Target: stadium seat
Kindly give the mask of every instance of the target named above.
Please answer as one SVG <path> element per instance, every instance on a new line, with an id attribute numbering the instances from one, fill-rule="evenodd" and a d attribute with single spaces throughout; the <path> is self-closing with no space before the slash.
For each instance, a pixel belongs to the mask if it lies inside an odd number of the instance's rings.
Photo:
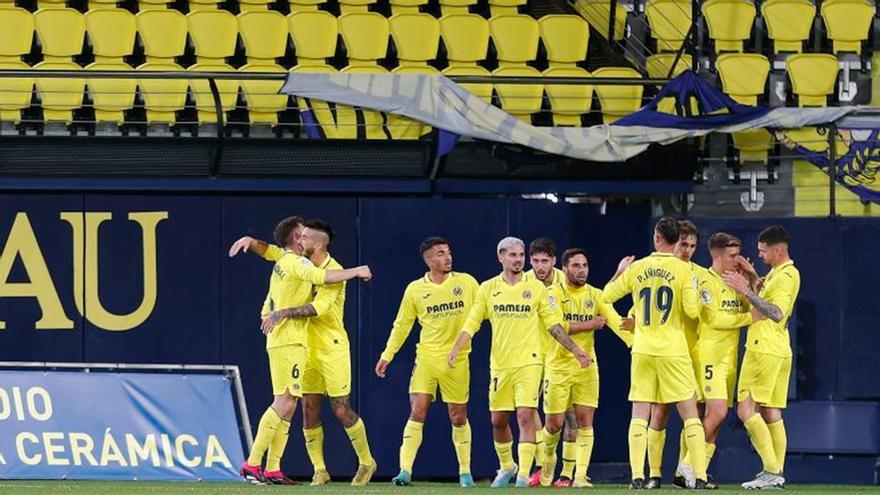
<path id="1" fill-rule="evenodd" d="M 392 72 L 398 74 L 435 74 L 440 72 L 436 69 L 428 65 L 427 61 L 436 59 L 439 45 L 440 29 L 439 21 L 431 15 L 425 14 L 400 14 L 392 17 L 389 21 L 391 35 L 397 49 L 399 64 Z M 430 132 L 431 127 L 417 121 L 389 113 L 387 127 L 392 137 L 396 139 L 416 139 Z"/>
<path id="2" fill-rule="evenodd" d="M 41 9 L 34 13 L 34 25 L 42 46 L 43 61 L 35 65 L 35 69 L 57 69 L 76 70 L 82 68 L 73 61 L 72 57 L 81 53 L 85 35 L 85 20 L 83 15 L 74 9 L 64 8 Z M 73 119 L 72 111 L 82 106 L 85 83 L 85 79 L 53 79 L 37 78 L 36 87 L 41 98 L 44 116 L 44 120 L 70 123 Z"/>
<path id="3" fill-rule="evenodd" d="M 861 43 L 868 39 L 869 31 L 873 21 L 875 10 L 874 2 L 866 0 L 824 0 L 821 4 L 821 15 L 825 24 L 827 37 L 833 41 L 833 53 L 848 52 L 861 53 Z"/>
<path id="4" fill-rule="evenodd" d="M 816 8 L 813 2 L 809 0 L 767 0 L 761 4 L 761 12 L 767 26 L 768 36 L 773 41 L 774 53 L 787 52 L 801 53 L 804 43 L 809 38 L 816 12 Z"/>
<path id="5" fill-rule="evenodd" d="M 368 13 L 355 13 L 342 15 L 339 19 L 339 29 L 346 48 L 350 66 L 378 67 L 378 60 L 386 57 L 389 34 L 389 27 L 388 20 L 380 14 L 372 12 Z"/>
<path id="6" fill-rule="evenodd" d="M 692 0 L 649 0 L 645 8 L 646 14 L 651 31 L 651 36 L 656 40 L 658 52 L 679 50 L 692 24 Z"/>
<path id="7" fill-rule="evenodd" d="M 0 69 L 31 69 L 20 57 L 30 52 L 34 33 L 34 22 L 33 15 L 25 9 L 16 7 L 5 7 L 0 16 Z M 30 104 L 34 83 L 34 78 L 5 78 L 0 80 L 0 120 L 18 123 L 21 119 L 21 110 L 28 108 Z"/>
<path id="8" fill-rule="evenodd" d="M 149 10 L 163 10 L 168 8 L 168 4 L 172 3 L 173 0 L 138 0 L 138 5 L 139 13 Z"/>
<path id="9" fill-rule="evenodd" d="M 166 9 L 157 9 L 139 12 L 136 16 L 138 31 L 143 44 L 147 62 L 137 67 L 137 71 L 180 71 L 184 69 L 173 60 L 184 54 L 187 35 L 187 21 L 185 16 L 176 10 Z M 183 109 L 185 105 L 188 83 L 185 79 L 140 79 L 138 82 L 145 104 L 148 123 L 174 124 L 176 120 L 176 112 Z"/>
<path id="10" fill-rule="evenodd" d="M 238 23 L 234 14 L 221 10 L 202 10 L 189 13 L 187 17 L 188 30 L 194 47 L 197 63 L 189 67 L 189 71 L 220 72 L 235 72 L 234 68 L 226 62 L 226 58 L 234 55 L 238 33 Z M 194 80 L 189 83 L 195 102 L 200 123 L 217 123 L 216 105 L 208 80 Z M 230 111 L 235 108 L 239 85 L 238 80 L 216 80 L 222 111 Z"/>
<path id="11" fill-rule="evenodd" d="M 276 59 L 281 57 L 285 54 L 289 32 L 288 19 L 277 11 L 245 11 L 238 15 L 239 31 L 247 56 L 247 64 L 239 68 L 239 72 L 285 72 L 284 68 L 276 63 Z M 249 112 L 249 119 L 252 124 L 266 124 L 274 126 L 278 123 L 278 113 L 286 109 L 288 96 L 278 93 L 284 81 L 269 81 L 241 80 L 241 86 Z"/>
<path id="12" fill-rule="evenodd" d="M 773 149 L 774 140 L 773 136 L 765 129 L 752 129 L 752 130 L 734 133 L 732 135 L 735 147 L 739 152 L 739 161 L 742 165 L 748 162 L 760 162 L 766 165 L 768 162 L 768 152 Z"/>
<path id="13" fill-rule="evenodd" d="M 490 33 L 497 53 L 499 67 L 516 66 L 525 66 L 527 62 L 535 60 L 537 53 L 539 34 L 539 25 L 535 19 L 526 15 L 504 15 L 506 16 L 493 17 L 489 22 Z"/>
<path id="14" fill-rule="evenodd" d="M 723 91 L 740 104 L 755 106 L 758 102 L 758 97 L 764 94 L 770 67 L 770 61 L 762 55 L 754 54 L 746 54 L 730 53 L 721 55 L 716 59 L 716 67 L 721 78 Z"/>
<path id="15" fill-rule="evenodd" d="M 702 4 L 702 13 L 708 26 L 709 36 L 715 41 L 715 48 L 718 53 L 728 51 L 743 52 L 743 42 L 750 38 L 756 12 L 754 4 L 747 0 L 709 0 Z"/>
<path id="16" fill-rule="evenodd" d="M 649 78 L 665 79 L 670 76 L 670 68 L 675 61 L 677 53 L 661 53 L 650 56 L 646 59 L 646 67 Z M 671 77 L 674 77 L 691 68 L 693 63 L 691 55 L 683 54 L 679 58 Z M 676 102 L 674 97 L 667 97 L 660 101 L 658 105 L 658 111 L 664 113 L 677 114 L 676 107 Z M 698 114 L 697 99 L 691 99 L 691 110 L 693 114 Z"/>
<path id="17" fill-rule="evenodd" d="M 489 0 L 490 14 L 491 17 L 495 17 L 509 15 L 515 15 L 519 14 L 519 6 L 527 4 L 527 0 Z"/>
<path id="18" fill-rule="evenodd" d="M 573 15 L 546 15 L 539 20 L 540 36 L 546 49 L 550 67 L 574 67 L 577 63 L 585 60 L 589 41 L 589 31 L 588 24 L 581 17 Z"/>
<path id="19" fill-rule="evenodd" d="M 392 16 L 403 14 L 416 14 L 420 12 L 420 7 L 428 4 L 428 0 L 390 0 Z"/>
<path id="20" fill-rule="evenodd" d="M 188 5 L 190 13 L 198 11 L 208 11 L 217 10 L 219 1 L 217 0 L 188 0 Z"/>
<path id="21" fill-rule="evenodd" d="M 375 4 L 377 0 L 339 0 L 339 7 L 342 15 L 353 13 L 365 13 L 369 12 L 369 6 Z"/>
<path id="22" fill-rule="evenodd" d="M 262 11 L 269 10 L 269 5 L 273 2 L 270 0 L 243 0 L 239 2 L 239 8 L 240 12 L 258 11 Z"/>
<path id="23" fill-rule="evenodd" d="M 63 9 L 67 7 L 66 0 L 37 0 L 37 9 Z"/>
<path id="24" fill-rule="evenodd" d="M 348 73 L 365 73 L 388 72 L 384 68 L 378 65 L 378 60 L 386 56 L 389 36 L 389 27 L 388 20 L 380 14 L 372 12 L 343 14 L 339 19 L 339 29 L 348 54 L 349 64 L 341 71 Z M 387 137 L 382 127 L 383 121 L 381 113 L 368 110 L 362 110 L 365 127 L 365 132 L 368 139 L 383 139 Z"/>
<path id="25" fill-rule="evenodd" d="M 609 39 L 609 32 L 611 5 L 610 0 L 576 0 L 574 5 L 577 12 L 585 18 L 589 24 L 605 38 Z M 614 37 L 614 41 L 621 41 L 624 37 L 628 13 L 622 2 L 617 2 L 615 12 Z"/>
<path id="26" fill-rule="evenodd" d="M 464 15 L 469 14 L 469 6 L 477 4 L 477 0 L 440 0 L 441 17 L 452 15 Z"/>
<path id="27" fill-rule="evenodd" d="M 833 93 L 839 69 L 837 58 L 829 54 L 797 54 L 789 57 L 786 61 L 786 67 L 794 93 L 798 95 L 799 106 L 827 106 L 827 96 Z"/>
<path id="28" fill-rule="evenodd" d="M 296 50 L 297 64 L 290 72 L 336 72 L 335 68 L 327 64 L 326 60 L 335 54 L 337 46 L 338 26 L 336 17 L 326 11 L 300 11 L 288 15 L 290 33 Z M 329 103 L 319 100 L 296 97 L 297 106 L 301 112 L 310 110 L 323 131 L 325 137 L 332 139 L 357 139 L 357 124 L 356 115 L 353 108 L 337 104 L 333 112 Z"/>
<path id="29" fill-rule="evenodd" d="M 486 76 L 490 75 L 488 70 L 478 65 L 477 62 L 484 60 L 488 49 L 489 37 L 489 25 L 487 20 L 474 14 L 444 16 L 440 20 L 440 27 L 441 37 L 446 48 L 449 66 L 441 72 L 446 75 L 471 75 Z M 487 102 L 491 102 L 493 89 L 491 84 L 463 84 L 462 87 Z"/>
<path id="30" fill-rule="evenodd" d="M 570 126 L 581 127 L 581 115 L 589 113 L 592 103 L 593 85 L 559 84 L 546 84 L 545 88 L 551 108 L 554 126 Z M 575 77 L 590 78 L 589 72 L 579 67 L 550 67 L 542 73 L 547 77 Z"/>
<path id="31" fill-rule="evenodd" d="M 602 109 L 604 123 L 609 124 L 641 108 L 642 102 L 643 86 L 639 85 L 624 86 L 620 85 L 596 85 L 595 90 Z M 593 72 L 593 77 L 600 78 L 629 78 L 640 79 L 642 75 L 633 69 L 621 67 L 603 67 Z"/>
<path id="32" fill-rule="evenodd" d="M 91 0 L 87 2 L 89 11 L 101 10 L 106 9 L 117 9 L 117 0 Z"/>
<path id="33" fill-rule="evenodd" d="M 289 0 L 289 5 L 291 13 L 314 11 L 317 11 L 321 4 L 325 3 L 325 0 Z"/>
<path id="34" fill-rule="evenodd" d="M 544 88 L 543 84 L 510 84 L 496 83 L 494 86 L 503 110 L 512 115 L 531 124 L 531 117 L 541 110 Z M 504 66 L 493 71 L 491 75 L 498 76 L 539 77 L 543 74 L 533 67 L 525 66 Z"/>
<path id="35" fill-rule="evenodd" d="M 133 54 L 137 27 L 134 15 L 126 10 L 115 8 L 92 9 L 85 14 L 86 27 L 96 60 L 85 68 L 91 70 L 112 70 L 131 71 L 132 67 L 123 61 L 123 57 Z M 135 79 L 104 79 L 92 78 L 87 80 L 88 90 L 93 102 L 96 122 L 105 122 L 124 123 L 124 111 L 133 108 L 137 84 Z"/>

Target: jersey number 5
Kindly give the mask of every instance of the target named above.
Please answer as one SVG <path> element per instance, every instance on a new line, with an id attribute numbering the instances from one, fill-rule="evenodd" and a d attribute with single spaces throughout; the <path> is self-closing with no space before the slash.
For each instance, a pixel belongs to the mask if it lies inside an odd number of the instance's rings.
<path id="1" fill-rule="evenodd" d="M 673 304 L 673 293 L 671 288 L 667 286 L 660 286 L 653 295 L 650 287 L 643 288 L 639 293 L 639 297 L 643 303 L 643 321 L 645 326 L 651 326 L 651 320 L 652 298 L 653 304 L 662 315 L 659 324 L 662 325 L 667 321 Z"/>

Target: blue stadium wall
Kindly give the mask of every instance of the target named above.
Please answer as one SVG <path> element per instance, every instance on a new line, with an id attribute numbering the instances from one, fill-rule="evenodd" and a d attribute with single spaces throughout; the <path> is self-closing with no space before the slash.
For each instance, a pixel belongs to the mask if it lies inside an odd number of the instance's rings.
<path id="1" fill-rule="evenodd" d="M 345 265 L 370 264 L 376 277 L 372 282 L 349 284 L 345 320 L 352 342 L 354 406 L 365 420 L 381 477 L 395 475 L 401 431 L 408 414 L 407 387 L 418 329 L 381 380 L 371 372 L 385 342 L 404 287 L 424 272 L 416 244 L 427 235 L 442 234 L 454 242 L 455 268 L 485 280 L 499 271 L 493 246 L 508 233 L 529 240 L 542 234 L 554 237 L 560 247 L 581 246 L 591 252 L 591 282 L 601 286 L 613 272 L 621 255 L 649 253 L 650 211 L 612 207 L 602 216 L 596 206 L 500 199 L 460 199 L 158 194 L 0 194 L 0 321 L 0 360 L 147 363 L 234 364 L 241 367 L 251 420 L 256 422 L 269 402 L 270 386 L 258 315 L 271 265 L 251 255 L 228 259 L 227 248 L 245 233 L 268 239 L 277 219 L 292 213 L 331 221 L 339 232 L 331 253 Z M 791 410 L 786 418 L 791 454 L 785 470 L 791 482 L 873 482 L 880 445 L 880 325 L 880 273 L 874 252 L 880 238 L 880 222 L 870 220 L 780 219 L 794 237 L 793 255 L 802 272 L 803 284 L 794 328 L 797 359 Z M 601 376 L 601 406 L 597 414 L 594 478 L 626 478 L 629 356 L 625 348 L 608 332 L 597 339 Z M 489 331 L 476 337 L 472 359 L 472 400 L 469 411 L 474 434 L 473 469 L 478 478 L 490 476 L 496 467 L 487 409 Z M 417 477 L 445 477 L 457 472 L 444 405 L 433 405 L 415 470 Z M 725 481 L 751 477 L 761 467 L 733 413 L 722 431 L 712 471 Z M 325 409 L 326 453 L 330 472 L 347 477 L 355 470 L 355 458 L 342 428 Z M 723 229 L 744 237 L 747 254 L 756 260 L 755 237 L 768 221 L 698 221 L 705 232 Z M 311 473 L 296 422 L 283 466 L 298 476 Z M 677 453 L 678 420 L 671 422 L 665 468 L 673 470 Z M 708 255 L 702 246 L 697 260 L 706 263 Z M 155 270 L 144 260 L 156 257 Z"/>

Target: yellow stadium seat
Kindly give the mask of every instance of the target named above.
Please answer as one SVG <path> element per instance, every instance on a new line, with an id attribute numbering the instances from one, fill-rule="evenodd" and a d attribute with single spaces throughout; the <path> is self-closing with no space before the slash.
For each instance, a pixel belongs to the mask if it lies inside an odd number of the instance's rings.
<path id="1" fill-rule="evenodd" d="M 0 17 L 0 69 L 31 69 L 28 65 L 22 61 L 21 57 L 29 53 L 31 48 L 34 31 L 34 22 L 33 15 L 25 9 L 12 6 L 3 8 Z M 21 110 L 28 108 L 30 104 L 34 82 L 34 78 L 2 78 L 0 82 L 0 120 L 18 123 L 21 119 Z"/>
<path id="2" fill-rule="evenodd" d="M 238 32 L 238 23 L 236 17 L 227 11 L 217 10 L 201 10 L 187 14 L 187 20 L 190 37 L 194 45 L 197 63 L 187 69 L 191 71 L 220 72 L 234 72 L 234 68 L 224 60 L 234 54 Z M 208 80 L 194 80 L 189 83 L 195 101 L 200 123 L 217 123 L 216 106 Z M 216 81 L 223 112 L 229 111 L 235 108 L 239 85 L 239 81 L 222 79 Z"/>
<path id="3" fill-rule="evenodd" d="M 217 10 L 219 1 L 217 0 L 188 0 L 188 4 L 190 13 L 200 11 L 210 11 Z"/>
<path id="4" fill-rule="evenodd" d="M 486 69 L 477 65 L 477 62 L 484 60 L 488 49 L 489 35 L 489 28 L 488 21 L 482 17 L 474 14 L 456 15 L 443 16 L 440 20 L 440 27 L 441 37 L 446 48 L 449 66 L 441 72 L 448 76 L 467 75 L 488 76 L 492 74 Z M 491 102 L 493 88 L 491 84 L 462 84 L 464 88 L 487 102 Z"/>
<path id="5" fill-rule="evenodd" d="M 319 6 L 327 0 L 289 0 L 289 5 L 291 13 L 317 11 Z"/>
<path id="6" fill-rule="evenodd" d="M 247 0 L 239 2 L 239 8 L 240 12 L 259 11 L 264 11 L 269 10 L 269 5 L 273 2 L 270 0 Z"/>
<path id="7" fill-rule="evenodd" d="M 129 55 L 133 52 L 137 27 L 135 16 L 126 10 L 115 8 L 92 9 L 85 14 L 86 28 L 95 56 L 95 62 L 85 68 L 91 70 L 106 70 L 129 71 L 133 69 L 123 61 L 123 57 Z M 135 79 L 107 79 L 91 78 L 86 81 L 95 109 L 96 121 L 124 123 L 124 111 L 133 108 L 137 84 Z"/>
<path id="8" fill-rule="evenodd" d="M 646 69 L 649 77 L 657 79 L 665 79 L 670 76 L 670 68 L 675 61 L 677 53 L 661 53 L 650 56 L 646 59 Z M 671 77 L 675 77 L 692 67 L 692 56 L 684 53 L 679 58 Z M 658 105 L 658 111 L 663 113 L 676 114 L 676 102 L 674 97 L 667 97 L 660 101 Z M 692 112 L 695 116 L 698 112 L 698 105 L 696 99 L 691 99 L 690 103 Z"/>
<path id="9" fill-rule="evenodd" d="M 539 35 L 538 22 L 530 16 L 524 15 L 507 15 L 492 18 L 489 22 L 490 32 L 497 54 L 500 67 L 511 66 L 524 66 L 526 62 L 536 60 Z"/>
<path id="10" fill-rule="evenodd" d="M 787 52 L 801 53 L 804 41 L 808 40 L 816 12 L 815 4 L 809 0 L 766 0 L 761 5 L 762 15 L 767 26 L 768 36 L 774 43 L 774 53 Z"/>
<path id="11" fill-rule="evenodd" d="M 585 60 L 587 52 L 589 39 L 589 31 L 588 24 L 581 17 L 573 15 L 546 15 L 539 20 L 540 35 L 547 52 L 550 67 L 574 67 L 577 63 Z"/>
<path id="12" fill-rule="evenodd" d="M 821 7 L 821 15 L 826 26 L 827 37 L 833 41 L 833 48 L 835 53 L 844 52 L 861 52 L 861 43 L 867 40 L 875 12 L 874 2 L 866 0 L 823 0 Z"/>
<path id="13" fill-rule="evenodd" d="M 427 0 L 390 0 L 392 15 L 394 16 L 402 14 L 419 14 L 421 6 L 427 5 Z"/>
<path id="14" fill-rule="evenodd" d="M 117 0 L 89 0 L 88 3 L 89 11 L 101 10 L 106 9 L 117 9 Z"/>
<path id="15" fill-rule="evenodd" d="M 310 109 L 327 139 L 356 139 L 358 130 L 356 113 L 352 107 L 336 104 L 333 109 L 329 102 L 308 98 L 296 97 L 297 106 L 302 112 Z M 292 72 L 333 73 L 337 70 L 329 65 L 309 65 L 303 66 L 299 65 L 290 70 Z"/>
<path id="16" fill-rule="evenodd" d="M 377 61 L 386 56 L 389 34 L 389 24 L 387 19 L 380 14 L 372 12 L 343 14 L 339 19 L 339 29 L 346 48 L 349 61 L 349 67 L 359 66 L 368 67 L 378 67 Z"/>
<path id="17" fill-rule="evenodd" d="M 432 129 L 432 127 L 421 122 L 404 116 L 388 113 L 386 126 L 390 135 L 394 139 L 408 139 L 413 140 L 430 133 Z M 425 65 L 423 66 L 399 66 L 391 71 L 395 74 L 439 74 L 439 71 L 433 67 Z"/>
<path id="18" fill-rule="evenodd" d="M 168 4 L 172 3 L 173 0 L 138 0 L 139 13 L 149 10 L 162 10 L 168 8 Z"/>
<path id="19" fill-rule="evenodd" d="M 276 63 L 276 59 L 284 55 L 289 34 L 288 20 L 279 11 L 246 11 L 238 15 L 239 29 L 249 62 L 238 70 L 242 72 L 285 72 L 285 69 Z M 248 107 L 250 123 L 277 125 L 279 112 L 286 109 L 288 99 L 287 95 L 278 94 L 284 81 L 271 81 L 241 80 L 241 87 Z"/>
<path id="20" fill-rule="evenodd" d="M 708 0 L 702 4 L 702 12 L 708 26 L 709 36 L 714 40 L 716 52 L 732 51 L 743 52 L 743 42 L 750 38 L 756 12 L 754 4 L 748 0 Z"/>
<path id="21" fill-rule="evenodd" d="M 136 17 L 138 32 L 143 43 L 147 61 L 173 62 L 173 58 L 183 56 L 188 32 L 186 17 L 178 11 L 169 9 L 156 9 L 139 12 Z"/>
<path id="22" fill-rule="evenodd" d="M 187 19 L 181 12 L 168 9 L 152 9 L 139 12 L 136 16 L 138 31 L 142 40 L 147 62 L 137 67 L 137 71 L 182 71 L 182 67 L 173 61 L 184 53 L 187 34 Z M 142 93 L 146 110 L 148 123 L 158 123 L 173 124 L 176 120 L 175 114 L 185 106 L 188 83 L 186 79 L 139 79 L 138 84 Z"/>
<path id="23" fill-rule="evenodd" d="M 595 91 L 600 103 L 603 115 L 604 124 L 610 124 L 622 117 L 628 115 L 642 107 L 643 86 L 639 85 L 626 86 L 618 85 L 595 85 Z M 629 78 L 640 79 L 642 75 L 633 69 L 620 67 L 604 67 L 593 71 L 593 77 L 600 78 Z"/>
<path id="24" fill-rule="evenodd" d="M 338 25 L 336 17 L 326 11 L 303 11 L 290 14 L 288 18 L 289 28 L 296 52 L 298 66 L 326 66 L 326 59 L 333 57 L 336 51 L 338 36 Z"/>
<path id="25" fill-rule="evenodd" d="M 495 17 L 509 15 L 515 15 L 519 14 L 518 6 L 527 4 L 527 0 L 489 0 L 490 12 L 491 17 Z"/>
<path id="26" fill-rule="evenodd" d="M 651 36 L 656 40 L 658 51 L 679 51 L 692 23 L 692 0 L 649 0 L 645 8 L 646 14 L 651 31 Z"/>
<path id="27" fill-rule="evenodd" d="M 440 0 L 440 5 L 442 17 L 453 15 L 465 15 L 469 14 L 469 7 L 477 4 L 477 0 Z"/>
<path id="28" fill-rule="evenodd" d="M 440 35 L 440 25 L 438 20 L 429 14 L 403 14 L 394 16 L 389 20 L 390 32 L 396 46 L 400 67 L 427 67 L 427 62 L 437 57 Z"/>
<path id="29" fill-rule="evenodd" d="M 375 4 L 377 0 L 339 0 L 340 11 L 342 15 L 353 13 L 369 13 L 369 6 Z"/>
<path id="30" fill-rule="evenodd" d="M 388 137 L 383 126 L 383 116 L 380 112 L 364 109 L 359 110 L 363 117 L 365 136 L 368 139 L 387 139 Z M 379 73 L 387 73 L 387 70 L 378 65 L 371 66 L 359 65 L 351 65 L 344 68 L 341 72 L 346 73 L 355 73 L 353 74 L 364 73 L 372 74 Z"/>
<path id="31" fill-rule="evenodd" d="M 64 69 L 77 70 L 81 67 L 72 61 L 72 57 L 81 53 L 85 34 L 85 20 L 83 15 L 74 9 L 64 8 L 41 9 L 34 13 L 34 25 L 42 45 L 44 61 L 34 66 L 38 69 Z M 85 79 L 52 79 L 38 78 L 35 83 L 41 98 L 45 121 L 58 121 L 70 123 L 73 119 L 72 111 L 82 106 L 85 83 Z"/>
<path id="32" fill-rule="evenodd" d="M 66 0 L 38 0 L 37 5 L 37 9 L 63 9 L 67 7 Z"/>
<path id="33" fill-rule="evenodd" d="M 589 24 L 601 34 L 604 38 L 609 39 L 609 32 L 611 5 L 610 0 L 576 0 L 574 5 L 577 12 L 585 18 Z M 623 40 L 624 36 L 628 12 L 622 2 L 617 2 L 615 12 L 614 35 L 614 40 L 618 41 Z"/>
<path id="34" fill-rule="evenodd" d="M 799 106 L 827 106 L 827 96 L 833 93 L 839 69 L 837 57 L 827 54 L 796 54 L 787 58 L 786 67 L 792 86 L 793 91 L 798 95 Z"/>
<path id="35" fill-rule="evenodd" d="M 559 84 L 547 84 L 545 87 L 553 116 L 554 126 L 581 126 L 581 115 L 588 113 L 592 103 L 593 85 Z M 590 72 L 578 67 L 550 67 L 542 73 L 548 77 L 590 77 Z"/>
<path id="36" fill-rule="evenodd" d="M 758 102 L 758 97 L 764 94 L 766 84 L 770 69 L 770 61 L 762 55 L 730 53 L 721 55 L 716 59 L 716 66 L 722 82 L 723 91 L 740 104 L 755 106 Z"/>
<path id="37" fill-rule="evenodd" d="M 766 165 L 768 162 L 768 152 L 773 148 L 774 138 L 769 132 L 764 129 L 755 129 L 747 131 L 732 134 L 735 148 L 739 151 L 739 160 L 741 164 L 749 162 L 760 162 Z"/>
<path id="38" fill-rule="evenodd" d="M 541 110 L 544 88 L 543 84 L 508 84 L 496 83 L 494 86 L 503 110 L 512 115 L 531 124 L 531 118 L 533 114 L 537 113 Z M 542 73 L 534 68 L 526 66 L 500 67 L 491 73 L 495 76 L 540 77 Z"/>

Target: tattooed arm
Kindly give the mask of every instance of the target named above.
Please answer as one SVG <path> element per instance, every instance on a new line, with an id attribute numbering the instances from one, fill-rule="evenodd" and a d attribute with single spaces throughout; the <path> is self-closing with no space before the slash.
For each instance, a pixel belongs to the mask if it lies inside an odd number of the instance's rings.
<path id="1" fill-rule="evenodd" d="M 286 308 L 268 313 L 262 320 L 261 327 L 263 333 L 267 335 L 273 331 L 274 327 L 278 325 L 283 319 L 298 318 L 306 318 L 316 316 L 317 312 L 311 304 L 307 304 L 301 306 Z"/>
<path id="2" fill-rule="evenodd" d="M 572 353 L 581 365 L 582 368 L 586 368 L 591 364 L 592 360 L 571 338 L 569 335 L 560 324 L 555 324 L 548 329 L 548 332 L 567 349 Z"/>
<path id="3" fill-rule="evenodd" d="M 782 310 L 777 306 L 759 297 L 752 289 L 748 280 L 742 274 L 735 272 L 727 272 L 722 277 L 726 284 L 740 294 L 748 299 L 754 309 L 773 321 L 778 323 L 782 321 L 784 317 Z"/>

